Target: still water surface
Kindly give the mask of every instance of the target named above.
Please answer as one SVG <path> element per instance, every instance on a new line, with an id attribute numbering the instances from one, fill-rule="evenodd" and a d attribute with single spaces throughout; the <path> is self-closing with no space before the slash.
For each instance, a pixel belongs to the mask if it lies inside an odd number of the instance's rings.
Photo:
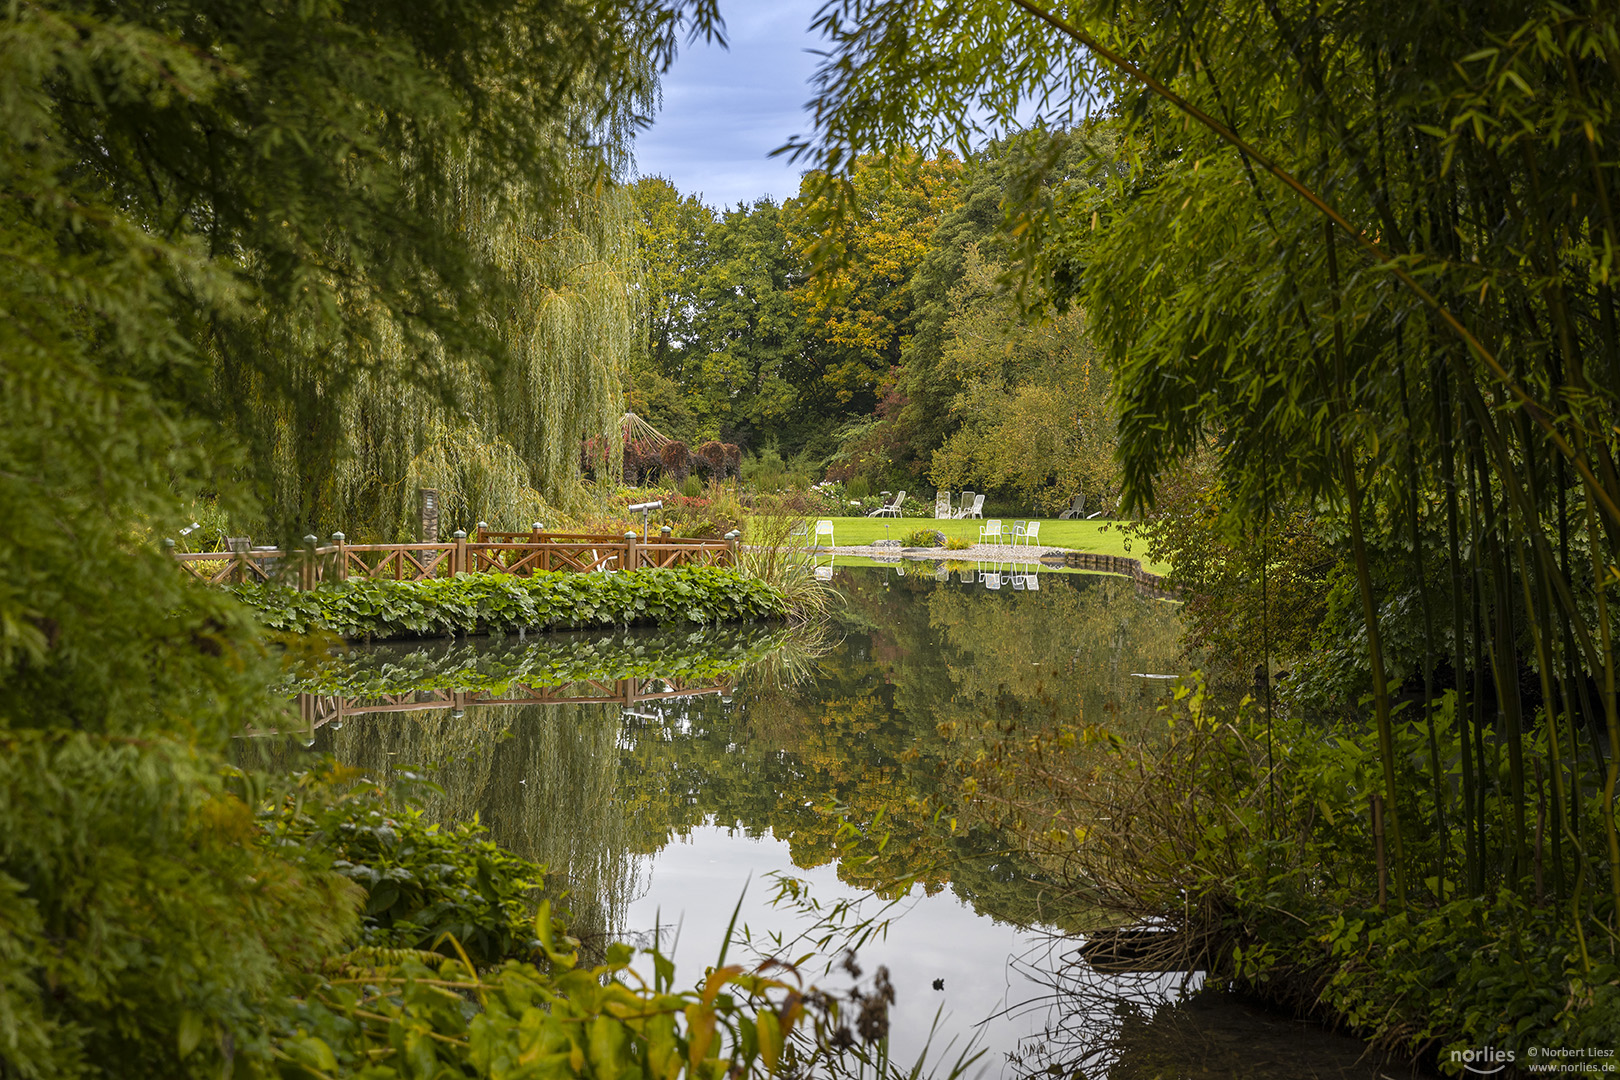
<path id="1" fill-rule="evenodd" d="M 579 933 L 650 943 L 654 936 L 693 980 L 718 957 L 734 909 L 738 916 L 730 957 L 807 953 L 801 935 L 825 933 L 824 917 L 842 901 L 841 926 L 873 929 L 856 954 L 868 981 L 879 964 L 888 968 L 897 994 L 890 1045 L 897 1063 L 983 1051 L 969 1073 L 997 1076 L 1361 1078 L 1405 1074 L 1365 1058 L 1360 1044 L 1199 989 L 1198 974 L 1098 975 L 1075 951 L 1087 924 L 1038 866 L 1014 854 L 993 827 L 958 816 L 959 758 L 996 723 L 1105 722 L 1128 735 L 1152 728 L 1168 682 L 1141 677 L 1180 671 L 1176 607 L 1119 578 L 1019 569 L 1020 578 L 892 567 L 839 569 L 831 577 L 843 598 L 830 639 L 813 648 L 781 632 L 638 633 L 395 647 L 357 656 L 354 685 L 365 692 L 317 727 L 315 747 L 382 777 L 403 766 L 428 767 L 445 793 L 430 808 L 444 819 L 481 819 L 502 845 L 546 864 Z M 609 674 L 538 695 L 531 674 L 576 669 L 582 656 Z M 463 686 L 531 703 L 484 705 L 453 696 Z M 819 906 L 770 903 L 788 878 Z M 815 961 L 811 972 L 823 986 L 848 985 L 849 974 Z M 410 711 L 363 712 L 384 700 Z M 527 686 L 500 689 L 514 671 Z"/>

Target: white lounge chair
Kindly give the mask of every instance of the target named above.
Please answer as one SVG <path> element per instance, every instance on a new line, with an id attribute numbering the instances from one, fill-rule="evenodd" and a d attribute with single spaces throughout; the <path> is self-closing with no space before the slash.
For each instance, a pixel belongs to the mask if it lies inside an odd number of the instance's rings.
<path id="1" fill-rule="evenodd" d="M 973 495 L 971 505 L 967 504 L 970 493 L 964 492 L 963 497 L 964 503 L 963 507 L 958 513 L 958 518 L 982 518 L 982 509 L 985 498 L 984 494 Z"/>
<path id="2" fill-rule="evenodd" d="M 978 529 L 980 544 L 1001 544 L 1005 539 L 1002 528 L 1002 521 L 998 519 L 990 519 Z"/>
<path id="3" fill-rule="evenodd" d="M 901 490 L 895 496 L 892 502 L 869 513 L 868 516 L 889 516 L 900 517 L 902 505 L 907 491 Z"/>
<path id="4" fill-rule="evenodd" d="M 968 490 L 963 490 L 959 507 L 950 515 L 956 519 L 965 518 L 971 507 L 972 502 L 975 496 L 973 492 Z"/>
<path id="5" fill-rule="evenodd" d="M 816 545 L 820 546 L 823 534 L 827 537 L 827 545 L 829 549 L 835 546 L 834 535 L 834 528 L 832 520 L 817 520 L 815 531 Z"/>
<path id="6" fill-rule="evenodd" d="M 1059 520 L 1069 520 L 1077 518 L 1083 513 L 1086 499 L 1084 493 L 1077 493 L 1072 498 L 1070 508 L 1059 514 Z"/>
<path id="7" fill-rule="evenodd" d="M 936 520 L 949 519 L 954 516 L 951 503 L 951 497 L 948 490 L 936 492 L 936 502 L 934 515 Z"/>

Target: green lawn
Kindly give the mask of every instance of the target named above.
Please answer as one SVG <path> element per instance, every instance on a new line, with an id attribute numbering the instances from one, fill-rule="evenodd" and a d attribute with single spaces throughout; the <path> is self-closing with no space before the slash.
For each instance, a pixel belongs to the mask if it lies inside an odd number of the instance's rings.
<path id="1" fill-rule="evenodd" d="M 1044 546 L 1070 548 L 1076 550 L 1141 559 L 1145 569 L 1162 574 L 1168 567 L 1148 562 L 1144 555 L 1144 544 L 1140 539 L 1130 544 L 1130 549 L 1116 522 L 1040 519 L 1039 543 Z M 979 539 L 978 528 L 985 523 L 977 519 L 957 520 L 940 520 L 916 518 L 899 518 L 841 517 L 829 519 L 833 522 L 835 543 L 839 546 L 856 546 L 887 538 L 898 540 L 916 530 L 926 528 L 942 532 L 947 538 L 960 537 L 975 542 Z M 1003 519 L 1003 528 L 1010 533 L 1014 519 Z"/>

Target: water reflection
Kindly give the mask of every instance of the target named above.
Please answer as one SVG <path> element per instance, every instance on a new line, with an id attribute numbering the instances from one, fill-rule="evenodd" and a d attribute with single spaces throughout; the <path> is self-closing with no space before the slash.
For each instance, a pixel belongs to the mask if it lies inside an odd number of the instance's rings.
<path id="1" fill-rule="evenodd" d="M 1039 865 L 1011 850 L 995 820 L 962 803 L 960 767 L 1012 725 L 1087 720 L 1129 733 L 1148 729 L 1167 687 L 1131 674 L 1179 670 L 1176 607 L 1120 578 L 1062 573 L 1020 564 L 918 564 L 823 570 L 843 594 L 836 642 L 815 662 L 775 631 L 737 630 L 723 641 L 685 635 L 635 635 L 615 643 L 546 639 L 536 660 L 533 643 L 493 643 L 468 657 L 439 646 L 364 655 L 331 683 L 305 689 L 347 699 L 342 722 L 315 726 L 315 746 L 382 779 L 404 766 L 430 765 L 443 793 L 428 809 L 445 820 L 481 819 L 504 846 L 545 863 L 581 931 L 620 937 L 680 925 L 679 965 L 694 974 L 713 961 L 733 905 L 752 876 L 745 914 L 756 933 L 792 931 L 793 914 L 768 908 L 762 874 L 773 870 L 806 878 L 823 899 L 897 900 L 908 912 L 863 951 L 892 967 L 901 996 L 896 1017 L 897 1056 L 920 1048 L 940 1007 L 946 1008 L 936 1050 L 951 1036 L 982 1038 L 992 1076 L 1073 1064 L 1088 1076 L 1132 1076 L 1130 1047 L 1081 1065 L 1062 1041 L 1077 1022 L 1113 1037 L 1136 1031 L 1120 997 L 1100 1011 L 1052 980 L 1076 968 L 1049 934 L 1087 929 L 1087 914 L 1070 907 Z M 592 663 L 594 675 L 547 687 L 543 673 L 579 673 Z M 497 703 L 526 693 L 565 703 Z M 1022 960 L 1054 947 L 1050 969 Z M 390 694 L 401 708 L 362 710 Z M 1156 1024 L 1161 1011 L 1142 1005 L 1143 1023 Z M 435 649 L 446 649 L 445 663 L 423 661 Z"/>

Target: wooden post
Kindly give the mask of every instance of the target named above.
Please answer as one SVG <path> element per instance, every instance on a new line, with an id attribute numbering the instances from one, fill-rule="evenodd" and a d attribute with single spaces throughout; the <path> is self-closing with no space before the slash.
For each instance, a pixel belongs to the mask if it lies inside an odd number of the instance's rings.
<path id="1" fill-rule="evenodd" d="M 625 535 L 624 556 L 622 568 L 631 571 L 639 569 L 639 553 L 637 534 L 633 531 L 628 531 Z"/>
<path id="2" fill-rule="evenodd" d="M 455 545 L 452 561 L 451 570 L 452 576 L 467 572 L 467 533 L 463 530 L 456 530 L 453 534 Z"/>
<path id="3" fill-rule="evenodd" d="M 246 581 L 246 570 L 247 556 L 251 546 L 251 537 L 227 537 L 227 547 L 233 554 L 233 575 L 235 583 L 240 584 Z"/>
<path id="4" fill-rule="evenodd" d="M 1383 807 L 1383 795 L 1375 793 L 1369 796 L 1374 836 L 1378 886 L 1378 905 L 1381 910 L 1387 910 L 1387 868 L 1385 850 Z"/>
<path id="5" fill-rule="evenodd" d="M 419 489 L 420 543 L 437 543 L 439 536 L 439 516 L 440 498 L 437 489 Z"/>
<path id="6" fill-rule="evenodd" d="M 345 544 L 346 538 L 344 532 L 333 532 L 331 539 L 337 550 L 333 577 L 340 582 L 347 582 L 347 558 Z"/>
<path id="7" fill-rule="evenodd" d="M 725 537 L 728 551 L 728 565 L 736 566 L 739 543 L 739 533 L 734 530 L 727 533 Z"/>

